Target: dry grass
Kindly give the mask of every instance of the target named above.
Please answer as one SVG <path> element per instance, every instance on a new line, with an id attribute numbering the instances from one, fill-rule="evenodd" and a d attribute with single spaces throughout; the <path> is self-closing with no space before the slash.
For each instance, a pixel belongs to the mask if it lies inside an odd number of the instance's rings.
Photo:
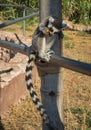
<path id="1" fill-rule="evenodd" d="M 64 69 L 63 71 L 64 75 L 64 105 L 65 123 L 65 129 L 68 130 L 91 130 L 91 77 L 89 76 L 84 75 L 79 73 Z M 85 33 L 73 31 L 66 31 L 64 32 L 65 36 L 64 44 L 63 48 L 64 52 L 64 56 L 81 61 L 86 62 L 91 64 L 91 39 L 90 35 Z"/>

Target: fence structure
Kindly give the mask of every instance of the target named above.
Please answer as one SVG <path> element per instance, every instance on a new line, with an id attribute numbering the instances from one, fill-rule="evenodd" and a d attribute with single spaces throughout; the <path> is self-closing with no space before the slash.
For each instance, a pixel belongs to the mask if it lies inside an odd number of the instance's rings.
<path id="1" fill-rule="evenodd" d="M 91 76 L 91 64 L 89 64 L 81 62 L 67 58 L 60 56 L 62 55 L 57 55 L 53 54 L 51 57 L 51 58 L 49 62 L 52 64 L 54 64 L 58 66 L 58 67 L 62 67 L 78 72 L 85 74 L 89 76 Z M 62 2 L 63 1 L 55 0 L 50 0 L 46 1 L 44 0 L 40 0 L 40 21 L 41 23 L 42 19 L 46 18 L 46 17 L 51 15 L 55 16 L 59 19 L 63 17 L 60 15 L 62 15 L 61 6 L 60 6 Z M 0 46 L 3 47 L 14 50 L 25 55 L 29 56 L 29 55 L 31 52 L 31 46 L 29 47 L 25 45 L 19 45 L 18 43 L 18 45 L 12 42 L 1 40 L 0 41 Z M 20 21 L 24 20 L 28 18 L 31 18 L 39 14 L 39 12 L 36 12 L 27 16 L 25 16 L 22 18 L 18 18 L 18 19 L 7 22 L 0 24 L 0 28 L 2 28 L 10 25 Z M 54 85 L 54 90 L 53 90 L 54 92 L 55 88 L 60 89 L 58 88 L 57 87 L 57 86 L 61 87 L 62 90 L 62 83 L 61 86 L 59 85 L 61 82 L 58 82 L 58 78 L 60 78 L 62 82 L 62 80 L 60 77 L 62 76 L 61 73 L 59 77 L 59 74 L 55 75 L 57 74 L 49 74 L 45 76 L 45 79 L 47 79 L 47 81 L 49 85 L 46 87 L 49 88 L 50 86 L 51 78 L 54 76 L 57 81 L 56 81 L 57 83 L 55 87 Z M 43 103 L 44 103 L 46 108 L 49 115 L 50 116 L 52 115 L 51 110 L 49 110 L 48 103 L 48 101 L 45 101 L 43 92 L 42 90 L 42 95 Z M 64 128 L 62 127 L 62 122 L 58 124 L 60 125 L 58 126 L 61 126 L 58 130 L 63 130 Z M 62 108 L 62 104 L 61 105 L 61 109 L 60 111 L 61 115 L 61 119 L 62 119 L 62 115 L 63 113 Z M 49 130 L 44 124 L 43 124 L 43 130 Z M 53 122 L 57 122 L 54 120 L 58 120 L 59 123 L 59 119 L 56 119 L 53 117 L 49 117 L 52 118 Z M 56 109 L 54 105 L 54 109 L 53 107 L 50 108 L 51 109 L 53 109 L 52 112 L 56 110 L 57 112 L 57 107 Z M 62 103 L 63 97 L 62 97 L 63 95 L 62 94 L 61 96 L 57 98 L 61 98 L 61 103 Z M 51 105 L 53 106 L 53 105 L 55 101 L 52 100 L 52 101 Z M 42 77 L 42 81 L 44 84 L 44 79 L 42 76 L 41 79 Z M 58 113 L 56 113 L 57 118 L 59 118 Z M 57 10 L 57 13 L 56 11 L 54 12 L 53 10 Z M 45 5 L 45 7 L 44 7 L 41 5 Z M 61 49 L 63 48 L 60 45 Z M 47 99 L 50 100 L 50 97 Z M 59 50 L 57 46 L 58 52 Z M 61 20 L 60 22 L 62 22 L 62 19 Z M 40 88 L 43 89 L 43 87 Z M 42 69 L 44 69 L 43 67 Z M 42 85 L 44 85 L 43 83 Z M 55 6 L 56 5 L 58 6 Z"/>
<path id="2" fill-rule="evenodd" d="M 81 62 L 67 58 L 63 57 L 58 57 L 54 55 L 52 57 L 53 62 L 55 62 L 55 64 L 59 64 L 58 65 L 68 69 L 70 69 L 74 71 L 78 72 L 91 76 L 91 65 L 86 63 Z M 30 55 L 28 54 L 32 51 L 31 50 L 30 48 L 32 48 L 25 45 L 18 45 L 14 43 L 8 41 L 2 40 L 0 40 L 0 46 L 3 47 L 14 50 L 23 54 L 28 55 Z M 13 20 L 6 22 L 0 24 L 0 28 L 3 28 L 11 25 L 18 22 L 25 20 L 29 18 L 33 18 L 35 16 L 39 15 L 39 12 L 35 12 L 31 14 L 30 15 L 15 19 L 16 20 Z M 28 7 L 24 5 L 20 5 L 4 4 L 0 4 L 0 6 L 13 7 L 19 8 L 30 9 L 30 10 L 32 9 L 34 11 L 33 9 Z"/>
<path id="3" fill-rule="evenodd" d="M 1 7 L 9 7 L 18 8 L 23 10 L 23 17 L 25 17 L 26 11 L 27 10 L 34 12 L 35 12 L 34 15 L 37 15 L 39 13 L 37 12 L 36 14 L 36 10 L 31 7 L 27 7 L 26 5 L 21 5 L 7 4 L 0 4 Z M 19 18 L 19 19 L 16 19 L 15 22 L 16 24 L 17 20 L 19 21 L 17 22 L 23 21 L 23 35 L 27 34 L 25 32 L 25 28 L 26 24 L 25 20 L 26 19 L 32 17 L 30 16 L 27 17 L 26 15 L 26 17 L 24 20 Z M 10 23 L 5 22 L 7 23 L 3 23 L 3 26 L 2 24 L 0 28 L 3 27 L 13 24 L 15 23 L 12 21 L 8 22 Z"/>
<path id="4" fill-rule="evenodd" d="M 1 24 L 0 23 L 0 28 L 1 28 L 14 24 L 14 23 L 22 21 L 29 18 L 33 18 L 35 16 L 39 14 L 39 12 L 36 12 L 27 16 L 22 17 L 15 20 L 10 20 L 12 21 L 5 22 Z"/>
<path id="5" fill-rule="evenodd" d="M 74 60 L 64 57 L 59 57 L 56 55 L 52 55 L 51 60 L 51 62 L 55 64 L 56 65 L 61 66 L 68 69 L 81 73 L 86 75 L 91 76 L 91 64 L 86 63 Z M 23 54 L 29 56 L 29 55 L 31 52 L 31 46 L 29 47 L 23 44 L 19 45 L 12 42 L 7 41 L 3 40 L 0 40 L 0 47 L 5 47 L 3 48 L 11 49 L 18 52 Z"/>

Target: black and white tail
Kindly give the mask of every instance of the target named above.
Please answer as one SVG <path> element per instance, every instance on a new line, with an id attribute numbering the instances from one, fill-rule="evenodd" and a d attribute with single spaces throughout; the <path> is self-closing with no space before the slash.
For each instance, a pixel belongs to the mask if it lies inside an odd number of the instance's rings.
<path id="1" fill-rule="evenodd" d="M 43 107 L 43 105 L 40 101 L 37 95 L 35 90 L 34 89 L 32 81 L 32 70 L 35 63 L 35 60 L 36 58 L 34 54 L 30 54 L 29 59 L 27 63 L 26 70 L 26 76 L 25 74 L 27 88 L 29 91 L 30 95 L 32 98 L 33 103 L 36 105 L 38 111 L 39 111 L 42 118 L 45 124 L 49 127 L 50 127 L 50 130 L 51 130 L 51 128 L 50 124 L 49 119 L 45 110 Z"/>

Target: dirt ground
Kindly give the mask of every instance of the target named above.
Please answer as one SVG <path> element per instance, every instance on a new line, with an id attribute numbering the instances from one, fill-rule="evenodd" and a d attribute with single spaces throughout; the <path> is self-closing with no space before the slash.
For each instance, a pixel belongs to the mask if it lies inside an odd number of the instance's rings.
<path id="1" fill-rule="evenodd" d="M 63 73 L 64 89 L 64 122 L 65 130 L 91 130 L 91 77 L 69 70 L 65 69 L 62 69 Z M 1 121 L 1 123 L 0 130 L 41 130 L 41 120 L 40 116 L 30 98 L 31 97 L 26 97 L 26 99 L 21 100 L 21 102 L 15 106 L 11 106 L 8 118 Z M 65 30 L 64 32 L 63 30 L 64 35 L 63 44 L 63 56 L 78 60 L 78 61 L 82 61 L 91 64 L 91 34 L 89 34 L 82 32 Z M 27 37 L 31 36 L 34 29 L 34 27 L 32 27 L 32 29 L 27 31 L 26 33 Z M 40 96 L 40 90 L 39 92 L 40 86 L 40 82 L 38 81 L 36 88 L 37 91 Z M 7 31 L 17 32 L 17 30 L 10 30 L 10 28 L 6 28 Z M 18 28 L 19 32 L 21 33 L 20 29 Z"/>

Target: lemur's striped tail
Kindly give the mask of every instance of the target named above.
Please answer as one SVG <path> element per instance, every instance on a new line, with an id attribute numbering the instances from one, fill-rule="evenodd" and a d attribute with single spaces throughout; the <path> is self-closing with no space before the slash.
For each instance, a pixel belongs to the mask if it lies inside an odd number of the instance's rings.
<path id="1" fill-rule="evenodd" d="M 26 68 L 26 76 L 25 74 L 27 88 L 29 91 L 30 95 L 32 98 L 33 103 L 35 104 L 38 110 L 39 111 L 42 118 L 45 124 L 50 127 L 49 120 L 49 119 L 44 108 L 43 107 L 42 103 L 40 101 L 34 89 L 32 81 L 32 70 L 35 62 L 35 58 L 36 58 L 34 54 L 30 54 L 28 62 Z"/>

